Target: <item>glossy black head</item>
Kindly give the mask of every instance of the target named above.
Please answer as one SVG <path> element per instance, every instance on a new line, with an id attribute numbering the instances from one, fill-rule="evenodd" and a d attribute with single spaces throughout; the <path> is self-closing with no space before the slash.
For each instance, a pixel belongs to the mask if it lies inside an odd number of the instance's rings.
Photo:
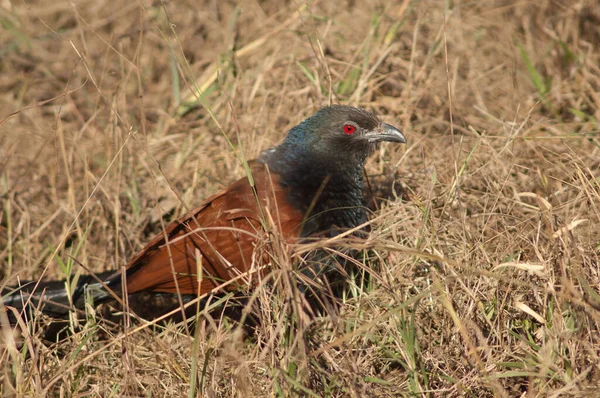
<path id="1" fill-rule="evenodd" d="M 271 171 L 279 175 L 281 184 L 289 188 L 289 201 L 303 211 L 312 211 L 301 229 L 303 235 L 327 231 L 337 228 L 354 228 L 366 221 L 366 213 L 363 206 L 363 168 L 365 160 L 375 149 L 379 143 L 383 141 L 405 143 L 405 138 L 401 132 L 393 126 L 384 123 L 372 113 L 365 110 L 348 106 L 335 105 L 325 107 L 290 130 L 284 141 L 276 147 L 263 152 L 258 161 L 268 164 Z"/>
<path id="2" fill-rule="evenodd" d="M 286 139 L 287 144 L 296 145 L 309 152 L 317 158 L 330 159 L 337 164 L 341 162 L 358 165 L 362 165 L 366 159 L 376 148 L 379 143 L 384 141 L 406 143 L 404 135 L 396 128 L 383 122 L 372 113 L 363 109 L 341 105 L 333 105 L 322 108 L 315 114 L 292 129 Z"/>

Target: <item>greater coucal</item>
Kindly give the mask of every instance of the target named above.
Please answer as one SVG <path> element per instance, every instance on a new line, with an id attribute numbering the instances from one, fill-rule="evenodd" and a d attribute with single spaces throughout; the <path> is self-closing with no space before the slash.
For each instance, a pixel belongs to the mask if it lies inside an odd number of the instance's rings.
<path id="1" fill-rule="evenodd" d="M 311 236 L 332 236 L 361 225 L 368 219 L 363 202 L 363 167 L 367 158 L 382 141 L 405 143 L 405 137 L 397 128 L 383 122 L 371 112 L 350 106 L 334 105 L 325 107 L 290 130 L 281 144 L 262 153 L 259 158 L 250 163 L 251 179 L 247 176 L 240 179 L 206 200 L 191 212 L 172 222 L 128 262 L 124 276 L 118 272 L 104 278 L 104 283 L 100 284 L 89 276 L 82 278 L 69 299 L 63 283 L 51 282 L 37 286 L 37 293 L 30 294 L 32 283 L 2 299 L 5 306 L 23 307 L 23 302 L 31 298 L 37 301 L 43 289 L 44 299 L 50 303 L 84 305 L 84 286 L 94 287 L 96 303 L 110 298 L 107 287 L 119 296 L 144 291 L 197 295 L 207 293 L 236 278 L 236 283 L 227 284 L 223 290 L 233 290 L 258 269 L 259 276 L 268 272 L 270 257 L 266 237 L 274 232 L 287 243 L 294 243 Z M 54 314 L 64 312 L 59 305 L 46 304 L 45 311 Z M 202 267 L 201 283 L 198 288 L 198 266 Z"/>

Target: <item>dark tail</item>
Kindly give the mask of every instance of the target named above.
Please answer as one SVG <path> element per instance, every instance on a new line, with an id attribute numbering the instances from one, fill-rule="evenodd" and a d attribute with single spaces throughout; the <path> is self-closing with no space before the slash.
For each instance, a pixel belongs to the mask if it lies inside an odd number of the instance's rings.
<path id="1" fill-rule="evenodd" d="M 69 294 L 66 287 L 65 281 L 54 281 L 37 283 L 36 281 L 29 281 L 23 282 L 17 287 L 7 287 L 2 293 L 3 307 L 12 307 L 22 315 L 24 311 L 28 311 L 38 307 L 45 314 L 54 318 L 67 318 L 69 311 L 76 309 L 82 310 L 86 301 L 92 299 L 95 305 L 113 298 L 114 293 L 110 292 L 107 288 L 119 294 L 120 289 L 114 289 L 120 278 L 114 278 L 114 271 L 94 275 L 84 275 L 80 276 L 76 286 L 72 289 L 73 293 Z M 15 319 L 13 310 L 9 308 L 7 312 L 12 324 Z M 97 280 L 106 281 L 101 283 Z"/>

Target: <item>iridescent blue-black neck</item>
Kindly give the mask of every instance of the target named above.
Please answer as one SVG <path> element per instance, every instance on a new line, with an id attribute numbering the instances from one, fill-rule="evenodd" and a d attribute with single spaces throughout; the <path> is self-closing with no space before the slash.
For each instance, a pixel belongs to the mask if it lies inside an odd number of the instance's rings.
<path id="1" fill-rule="evenodd" d="M 324 120 L 322 111 L 290 130 L 285 140 L 277 147 L 264 151 L 258 160 L 267 164 L 271 171 L 279 175 L 281 184 L 289 187 L 289 200 L 306 214 L 306 221 L 301 235 L 306 236 L 317 233 L 323 233 L 330 236 L 336 235 L 341 231 L 353 228 L 365 222 L 367 218 L 363 202 L 363 181 L 362 177 L 364 162 L 373 149 L 369 146 L 359 145 L 343 135 L 339 136 L 338 128 L 339 120 L 329 118 Z"/>

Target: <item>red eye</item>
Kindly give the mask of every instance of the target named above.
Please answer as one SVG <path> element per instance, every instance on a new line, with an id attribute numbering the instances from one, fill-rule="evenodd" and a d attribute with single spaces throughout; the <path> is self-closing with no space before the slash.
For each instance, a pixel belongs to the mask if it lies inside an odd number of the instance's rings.
<path id="1" fill-rule="evenodd" d="M 346 135 L 350 135 L 354 133 L 356 129 L 355 125 L 347 124 L 343 127 L 344 132 Z"/>

